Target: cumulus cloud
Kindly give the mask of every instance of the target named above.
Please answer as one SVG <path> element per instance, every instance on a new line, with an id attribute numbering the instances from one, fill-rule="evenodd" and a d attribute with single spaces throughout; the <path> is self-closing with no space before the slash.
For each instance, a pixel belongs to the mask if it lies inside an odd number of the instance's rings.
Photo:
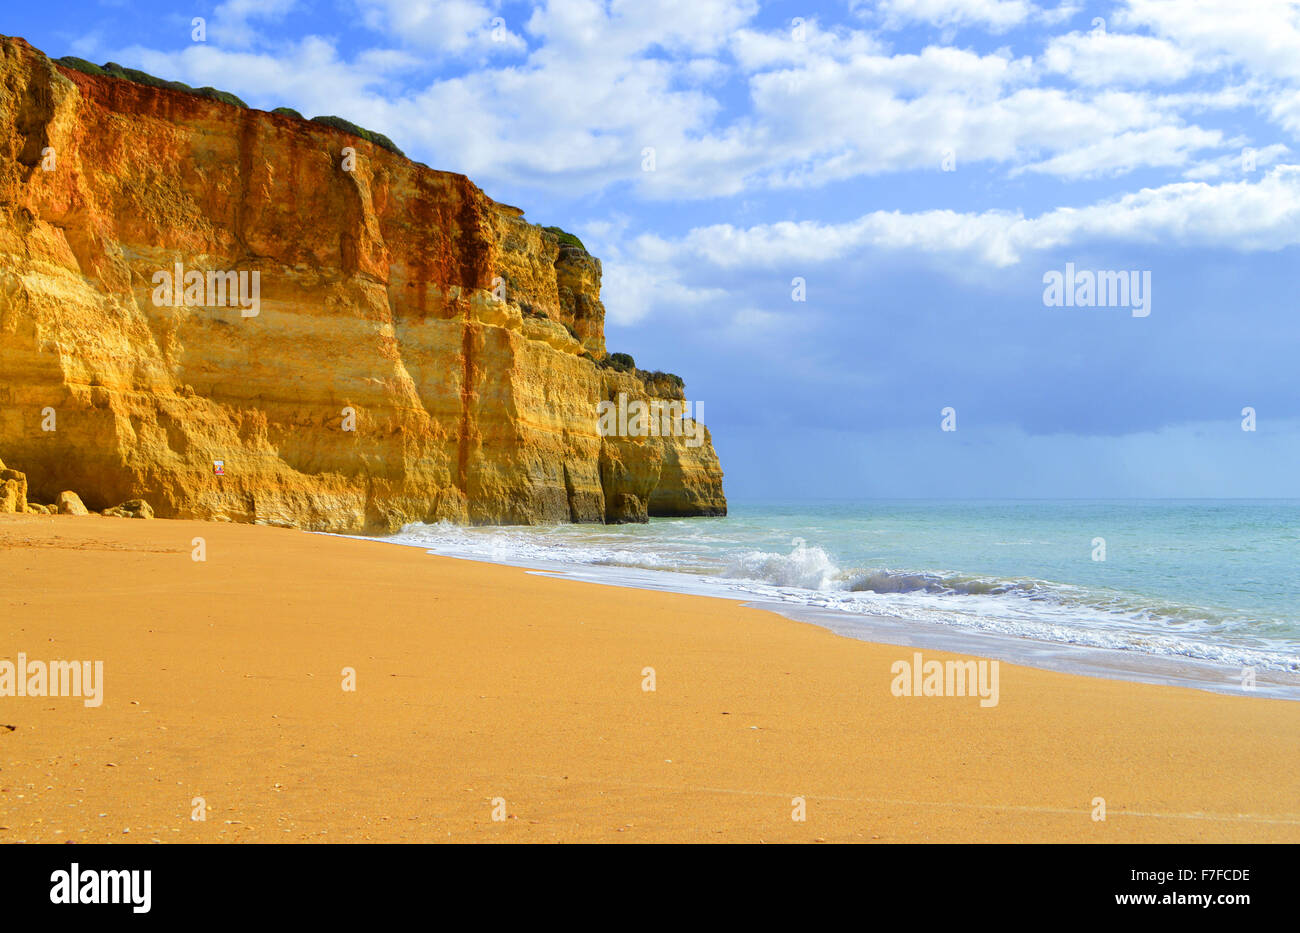
<path id="1" fill-rule="evenodd" d="M 1176 44 L 1179 49 L 1194 56 L 1208 67 L 1220 67 L 1226 64 L 1239 66 L 1255 74 L 1295 79 L 1300 77 L 1300 57 L 1295 53 L 1300 46 L 1300 5 L 1293 0 L 1252 0 L 1248 3 L 1224 3 L 1217 0 L 1130 0 L 1118 11 L 1116 22 L 1122 26 L 1144 28 Z"/>
<path id="2" fill-rule="evenodd" d="M 993 32 L 1002 32 L 1026 22 L 1037 11 L 1037 7 L 1026 0 L 882 0 L 878 7 L 888 26 L 895 28 L 911 22 L 925 22 L 940 27 L 981 26 Z"/>
<path id="3" fill-rule="evenodd" d="M 269 43 L 269 37 L 265 28 L 266 24 L 278 23 L 298 6 L 298 0 L 225 0 L 214 8 L 207 28 L 208 38 L 216 42 L 241 47 Z"/>
<path id="4" fill-rule="evenodd" d="M 1162 126 L 1147 130 L 1124 132 L 1059 154 L 1043 161 L 1026 165 L 1011 172 L 1012 177 L 1023 172 L 1030 172 L 1077 178 L 1123 174 L 1144 167 L 1176 167 L 1188 165 L 1193 160 L 1193 152 L 1223 145 L 1223 133 L 1194 127 L 1186 128 Z"/>
<path id="5" fill-rule="evenodd" d="M 1047 70 L 1065 75 L 1074 82 L 1087 86 L 1166 84 L 1181 81 L 1192 73 L 1195 60 L 1193 53 L 1167 40 L 1148 36 L 1101 32 L 1075 33 L 1053 39 L 1044 51 L 1043 64 Z"/>
<path id="6" fill-rule="evenodd" d="M 168 52 L 136 48 L 124 54 L 161 73 L 221 86 L 265 107 L 284 103 L 315 112 L 343 112 L 390 136 L 415 156 L 482 181 L 581 196 L 622 188 L 650 200 L 710 199 L 830 185 L 898 172 L 938 172 L 950 153 L 963 168 L 982 164 L 1014 178 L 1042 174 L 1064 179 L 1113 177 L 1147 168 L 1181 173 L 1229 155 L 1222 131 L 1193 122 L 1216 108 L 1259 107 L 1284 127 L 1300 131 L 1300 91 L 1280 92 L 1270 77 L 1181 90 L 1172 86 L 1238 52 L 1275 69 L 1285 67 L 1247 42 L 1250 30 L 1213 41 L 1205 32 L 1223 20 L 1208 13 L 1200 29 L 1171 19 L 1162 5 L 1136 0 L 1120 20 L 1159 34 L 1073 33 L 1047 40 L 1041 55 L 978 51 L 941 44 L 897 51 L 874 32 L 816 18 L 758 29 L 755 0 L 550 0 L 507 23 L 496 0 L 352 0 L 362 21 L 390 43 L 341 58 L 335 38 L 314 36 L 279 41 L 273 52 L 217 43 Z M 1049 12 L 1031 4 L 918 0 L 889 9 L 936 20 L 1039 21 Z M 228 0 L 213 17 L 233 29 L 253 17 L 287 15 L 295 0 L 258 7 L 249 0 Z M 1279 25 L 1266 17 L 1254 27 Z"/>
<path id="7" fill-rule="evenodd" d="M 499 53 L 524 51 L 526 44 L 520 35 L 510 29 L 504 17 L 499 15 L 500 2 L 485 3 L 478 0 L 355 0 L 359 12 L 367 27 L 386 33 L 394 40 L 424 49 L 438 51 L 451 55 L 464 55 L 470 53 Z"/>
<path id="8" fill-rule="evenodd" d="M 846 222 L 786 221 L 742 227 L 726 224 L 701 225 L 676 240 L 647 234 L 633 240 L 615 264 L 637 268 L 644 281 L 655 281 L 662 290 L 685 274 L 708 280 L 711 269 L 729 272 L 783 268 L 805 268 L 860 261 L 875 253 L 904 253 L 968 259 L 1003 268 L 1017 264 L 1031 253 L 1096 242 L 1184 247 L 1210 247 L 1245 253 L 1300 245 L 1300 165 L 1278 165 L 1260 179 L 1221 183 L 1179 182 L 1077 207 L 1061 207 L 1030 217 L 1012 211 L 873 211 Z M 649 311 L 649 291 L 642 291 L 637 318 Z M 660 292 L 675 302 L 679 294 L 670 290 Z M 698 304 L 718 296 L 697 294 Z"/>

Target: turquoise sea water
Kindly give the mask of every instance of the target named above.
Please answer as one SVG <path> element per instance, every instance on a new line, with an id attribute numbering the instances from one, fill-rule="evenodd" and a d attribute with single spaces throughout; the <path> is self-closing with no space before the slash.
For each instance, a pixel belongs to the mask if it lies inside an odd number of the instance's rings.
<path id="1" fill-rule="evenodd" d="M 733 503 L 727 518 L 658 519 L 644 525 L 511 527 L 408 526 L 394 540 L 445 554 L 527 565 L 601 567 L 613 583 L 622 570 L 655 571 L 664 581 L 689 580 L 690 589 L 869 616 L 1081 646 L 1300 673 L 1300 500 L 892 501 Z"/>

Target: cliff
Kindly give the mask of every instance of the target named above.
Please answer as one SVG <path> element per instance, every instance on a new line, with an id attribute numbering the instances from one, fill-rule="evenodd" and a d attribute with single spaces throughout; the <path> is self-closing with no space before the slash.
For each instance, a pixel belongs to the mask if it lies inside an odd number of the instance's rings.
<path id="1" fill-rule="evenodd" d="M 644 520 L 647 515 L 725 515 L 721 470 L 709 438 L 601 436 L 596 406 L 620 393 L 644 400 L 664 387 L 599 365 L 605 356 L 599 261 L 488 197 L 462 175 L 432 170 L 329 126 L 62 67 L 17 38 L 0 41 L 0 450 L 11 472 L 25 474 L 28 499 L 45 503 L 72 489 L 95 511 L 143 498 L 160 516 L 294 525 L 315 530 L 385 532 L 412 521 L 499 523 Z M 176 293 L 160 292 L 160 274 L 176 278 Z M 345 146 L 355 150 L 355 164 L 345 168 Z"/>

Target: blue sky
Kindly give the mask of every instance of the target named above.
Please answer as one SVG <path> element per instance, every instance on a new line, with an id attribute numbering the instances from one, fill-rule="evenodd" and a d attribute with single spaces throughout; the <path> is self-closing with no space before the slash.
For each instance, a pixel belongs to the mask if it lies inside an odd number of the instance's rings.
<path id="1" fill-rule="evenodd" d="M 574 230 L 604 263 L 608 343 L 648 368 L 678 372 L 704 409 L 734 497 L 937 497 L 1300 496 L 1300 329 L 1294 267 L 1300 224 L 1300 10 L 1295 2 L 940 0 L 757 3 L 752 0 L 556 0 L 534 4 L 470 0 L 234 0 L 178 4 L 132 0 L 53 1 L 6 7 L 0 27 L 54 56 L 71 54 L 235 92 L 255 107 L 293 106 L 308 115 L 336 114 L 387 134 L 414 160 L 468 175 L 492 197 L 524 208 L 530 220 Z M 1138 318 L 1126 307 L 1045 307 L 1044 274 L 1074 268 L 1151 273 L 1151 314 Z M 955 408 L 957 431 L 941 431 L 941 409 Z M 192 41 L 192 17 L 206 19 L 206 42 Z M 1244 407 L 1256 409 L 1257 431 L 1240 429 Z M 806 301 L 792 301 L 793 279 L 805 280 Z"/>

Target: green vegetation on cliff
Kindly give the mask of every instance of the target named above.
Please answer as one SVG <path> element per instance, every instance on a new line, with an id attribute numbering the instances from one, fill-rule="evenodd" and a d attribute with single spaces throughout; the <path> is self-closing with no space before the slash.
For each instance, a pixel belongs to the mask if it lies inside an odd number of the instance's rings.
<path id="1" fill-rule="evenodd" d="M 562 244 L 573 246 L 586 252 L 586 248 L 580 239 L 575 235 L 568 232 L 557 226 L 547 226 L 542 229 L 556 236 Z"/>
<path id="2" fill-rule="evenodd" d="M 680 390 L 684 390 L 684 380 L 678 375 L 662 371 L 648 371 L 640 369 L 636 366 L 634 358 L 630 354 L 622 353 L 608 353 L 603 360 L 595 361 L 600 368 L 611 369 L 620 372 L 634 375 L 644 383 L 666 383 Z"/>
<path id="3" fill-rule="evenodd" d="M 195 88 L 183 82 L 165 80 L 136 69 L 127 68 L 115 62 L 107 62 L 102 67 L 85 60 L 71 55 L 57 60 L 59 64 L 91 75 L 112 77 L 130 81 L 141 85 L 178 91 L 248 109 L 248 105 L 235 95 L 209 86 Z"/>
<path id="4" fill-rule="evenodd" d="M 108 62 L 101 66 L 74 56 L 66 56 L 56 60 L 58 64 L 90 75 L 113 77 L 146 86 L 177 91 L 247 109 L 248 105 L 234 94 L 208 86 L 195 88 L 183 82 L 165 80 L 136 69 L 127 68 L 115 62 Z M 404 157 L 404 153 L 385 135 L 361 127 L 343 118 L 335 116 L 317 116 L 310 120 L 351 134 Z M 293 108 L 279 107 L 271 112 L 303 120 L 303 115 Z M 565 233 L 580 246 L 580 240 Z"/>
<path id="5" fill-rule="evenodd" d="M 335 116 L 318 116 L 312 118 L 311 122 L 319 123 L 349 133 L 404 157 L 404 153 L 385 135 L 365 129 L 345 119 Z"/>
<path id="6" fill-rule="evenodd" d="M 684 390 L 684 379 L 678 375 L 672 373 L 661 371 L 648 372 L 643 370 L 638 370 L 637 374 L 644 383 L 657 382 L 666 382 L 674 386 L 678 389 Z"/>
<path id="7" fill-rule="evenodd" d="M 600 363 L 601 368 L 607 368 L 626 373 L 631 373 L 636 371 L 634 358 L 630 354 L 622 353 L 609 353 Z"/>

